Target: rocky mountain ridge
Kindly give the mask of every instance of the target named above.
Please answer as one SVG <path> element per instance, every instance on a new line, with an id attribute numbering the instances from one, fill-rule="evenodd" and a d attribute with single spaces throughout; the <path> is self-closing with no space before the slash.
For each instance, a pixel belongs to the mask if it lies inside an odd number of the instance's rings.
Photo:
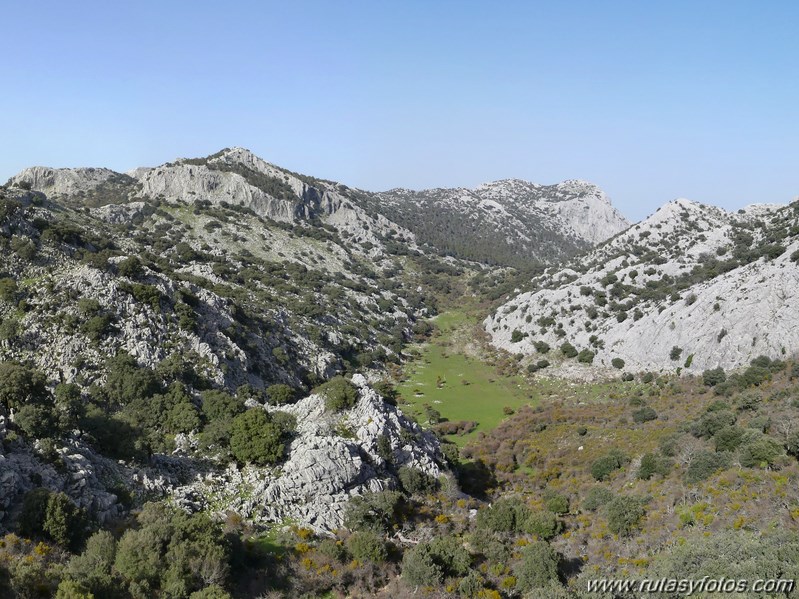
<path id="1" fill-rule="evenodd" d="M 696 372 L 719 367 L 727 369 L 743 366 L 759 355 L 781 360 L 799 351 L 796 333 L 799 326 L 799 313 L 791 299 L 799 290 L 799 201 L 788 206 L 756 205 L 733 213 L 680 198 L 665 205 L 648 218 L 560 269 L 551 269 L 533 281 L 533 290 L 509 300 L 484 322 L 494 344 L 511 352 L 537 356 L 545 346 L 555 349 L 567 342 L 583 353 L 583 361 L 611 373 L 614 367 L 630 371 L 678 371 Z M 564 372 L 573 374 L 587 371 L 568 360 L 562 363 Z"/>
<path id="2" fill-rule="evenodd" d="M 416 191 L 405 189 L 397 189 L 375 194 L 369 198 L 370 206 L 413 231 L 418 240 L 439 248 L 452 255 L 481 262 L 526 267 L 533 263 L 549 263 L 563 259 L 603 241 L 627 228 L 630 224 L 612 205 L 606 195 L 594 185 L 583 181 L 572 180 L 553 185 L 540 185 L 517 179 L 510 179 L 485 184 L 473 189 L 457 188 Z"/>
<path id="3" fill-rule="evenodd" d="M 223 203 L 243 206 L 263 217 L 286 223 L 319 221 L 351 235 L 354 242 L 380 246 L 387 239 L 397 239 L 413 248 L 417 238 L 439 253 L 484 263 L 525 267 L 533 263 L 550 263 L 591 247 L 630 225 L 612 205 L 606 195 L 593 184 L 572 179 L 555 185 L 540 185 L 516 179 L 488 183 L 471 190 L 462 188 L 414 191 L 398 189 L 377 193 L 351 188 L 346 185 L 297 174 L 267 162 L 243 148 L 228 148 L 205 158 L 181 159 L 156 167 L 141 167 L 124 174 L 105 169 L 83 168 L 73 169 L 27 168 L 9 181 L 47 194 L 50 198 L 98 206 L 151 198 L 171 202 L 199 199 L 218 205 Z"/>

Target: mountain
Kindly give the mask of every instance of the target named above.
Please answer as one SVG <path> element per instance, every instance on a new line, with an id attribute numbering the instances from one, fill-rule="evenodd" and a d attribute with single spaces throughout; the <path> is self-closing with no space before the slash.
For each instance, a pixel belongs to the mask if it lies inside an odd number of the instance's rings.
<path id="1" fill-rule="evenodd" d="M 792 299 L 799 289 L 799 201 L 788 206 L 756 205 L 733 213 L 680 198 L 665 205 L 650 217 L 562 267 L 552 267 L 532 282 L 532 290 L 513 297 L 484 321 L 494 345 L 515 353 L 537 355 L 542 342 L 555 349 L 567 341 L 579 351 L 588 350 L 583 359 L 602 369 L 613 371 L 613 363 L 628 371 L 676 371 L 698 372 L 715 368 L 737 368 L 762 355 L 779 360 L 799 352 L 799 307 Z M 586 371 L 569 360 L 562 362 L 563 371 L 575 374 Z"/>
<path id="2" fill-rule="evenodd" d="M 403 347 L 430 328 L 422 321 L 436 313 L 436 294 L 446 293 L 466 270 L 486 277 L 491 268 L 457 259 L 482 256 L 450 251 L 453 237 L 481 249 L 488 263 L 502 263 L 522 246 L 524 259 L 549 260 L 573 253 L 613 234 L 625 223 L 598 188 L 577 181 L 546 187 L 519 181 L 495 182 L 473 190 L 373 193 L 292 172 L 269 163 L 242 148 L 228 148 L 204 158 L 182 158 L 166 164 L 119 173 L 103 168 L 27 168 L 0 187 L 0 378 L 12 387 L 21 377 L 42 382 L 24 403 L 11 392 L 0 409 L 2 435 L 22 433 L 4 455 L 8 473 L 0 490 L 0 508 L 13 508 L 15 497 L 34 488 L 29 474 L 40 470 L 45 487 L 68 490 L 79 505 L 104 521 L 124 513 L 116 485 L 174 499 L 186 506 L 223 505 L 259 522 L 293 518 L 323 530 L 339 527 L 350 496 L 396 486 L 398 468 L 411 466 L 436 477 L 447 471 L 437 442 L 373 390 L 388 365 L 402 361 Z M 237 461 L 230 427 L 243 407 L 255 408 L 284 424 L 282 474 L 275 478 L 268 468 L 225 469 Z M 320 384 L 365 371 L 343 413 L 328 409 Z M 36 446 L 43 437 L 60 455 L 54 468 Z M 444 236 L 433 240 L 417 224 L 442 222 Z M 241 503 L 241 487 L 258 487 L 260 502 Z M 311 493 L 321 498 L 313 503 L 302 499 Z M 482 246 L 469 236 L 479 229 Z M 214 480 L 211 486 L 191 481 Z"/>
<path id="3" fill-rule="evenodd" d="M 515 178 L 481 185 L 475 189 L 437 189 L 418 191 L 399 189 L 368 195 L 365 199 L 367 205 L 413 232 L 419 242 L 433 246 L 448 255 L 484 263 L 526 268 L 535 263 L 550 263 L 566 258 L 591 247 L 626 229 L 630 225 L 599 188 L 587 182 L 572 180 L 553 185 L 539 185 Z"/>

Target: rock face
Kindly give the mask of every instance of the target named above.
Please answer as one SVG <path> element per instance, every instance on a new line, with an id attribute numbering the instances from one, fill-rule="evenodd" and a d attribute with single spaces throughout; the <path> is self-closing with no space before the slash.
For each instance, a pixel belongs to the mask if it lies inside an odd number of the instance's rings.
<path id="1" fill-rule="evenodd" d="M 353 496 L 397 487 L 395 471 L 404 465 L 416 468 L 433 477 L 443 476 L 446 472 L 440 465 L 443 461 L 436 438 L 403 416 L 400 411 L 384 402 L 361 375 L 355 375 L 352 380 L 359 388 L 359 401 L 353 408 L 340 413 L 330 413 L 325 410 L 324 399 L 318 395 L 312 395 L 292 405 L 279 408 L 295 416 L 298 424 L 296 434 L 287 451 L 288 457 L 276 473 L 268 469 L 249 467 L 237 469 L 234 465 L 221 474 L 198 473 L 193 483 L 176 488 L 173 493 L 182 504 L 196 507 L 215 506 L 218 511 L 233 510 L 257 522 L 278 522 L 290 519 L 323 531 L 335 530 L 343 525 L 346 505 Z M 383 436 L 388 439 L 391 450 L 391 464 L 387 463 L 378 453 L 378 440 Z"/>
<path id="2" fill-rule="evenodd" d="M 799 202 L 789 206 L 757 205 L 734 214 L 686 200 L 675 200 L 620 235 L 562 269 L 552 269 L 532 283 L 534 290 L 513 298 L 484 322 L 494 344 L 515 353 L 536 355 L 535 343 L 543 341 L 555 349 L 565 341 L 596 353 L 592 365 L 612 371 L 612 359 L 622 360 L 624 370 L 684 371 L 695 372 L 720 366 L 726 369 L 745 365 L 760 354 L 779 359 L 799 352 L 799 304 L 792 300 L 799 291 Z M 567 360 L 563 372 L 580 372 Z"/>
<path id="3" fill-rule="evenodd" d="M 111 481 L 121 482 L 126 480 L 127 469 L 112 461 L 101 457 L 75 438 L 57 450 L 60 467 L 44 462 L 38 454 L 18 441 L 14 443 L 13 451 L 5 452 L 2 443 L 6 435 L 6 418 L 0 415 L 0 531 L 6 511 L 17 506 L 23 495 L 36 487 L 44 487 L 54 492 L 64 492 L 101 523 L 120 517 L 124 510 L 116 495 L 108 490 Z"/>
<path id="4" fill-rule="evenodd" d="M 399 189 L 375 194 L 370 200 L 372 207 L 414 232 L 419 240 L 460 257 L 479 261 L 524 267 L 535 261 L 552 262 L 575 254 L 609 238 L 628 227 L 629 223 L 611 204 L 606 195 L 595 186 L 587 182 L 572 180 L 553 185 L 540 185 L 517 179 L 511 179 L 485 184 L 475 189 L 438 189 L 418 191 Z"/>

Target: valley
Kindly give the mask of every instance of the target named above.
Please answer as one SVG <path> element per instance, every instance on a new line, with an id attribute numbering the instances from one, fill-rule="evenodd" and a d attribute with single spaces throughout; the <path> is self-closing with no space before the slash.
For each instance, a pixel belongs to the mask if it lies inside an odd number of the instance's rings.
<path id="1" fill-rule="evenodd" d="M 286 170 L 237 147 L 119 174 L 107 169 L 26 168 L 0 189 L 0 594 L 4 597 L 225 599 L 251 597 L 587 597 L 586 582 L 595 577 L 650 577 L 765 572 L 784 579 L 799 576 L 799 342 L 794 296 L 799 282 L 799 204 L 753 206 L 734 214 L 685 200 L 674 200 L 640 223 L 629 225 L 599 188 L 579 180 L 546 185 L 507 179 L 468 189 L 366 191 Z"/>

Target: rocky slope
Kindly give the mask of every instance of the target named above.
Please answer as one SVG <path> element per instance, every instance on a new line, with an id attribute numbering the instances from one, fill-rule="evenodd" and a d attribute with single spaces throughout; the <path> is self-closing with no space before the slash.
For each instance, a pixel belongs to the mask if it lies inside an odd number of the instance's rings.
<path id="1" fill-rule="evenodd" d="M 630 224 L 611 204 L 606 195 L 595 186 L 587 182 L 572 180 L 553 185 L 539 185 L 525 181 L 513 179 L 489 183 L 474 189 L 438 189 L 418 191 L 398 189 L 369 196 L 366 204 L 413 231 L 419 240 L 452 255 L 480 262 L 525 267 L 537 262 L 553 262 L 575 254 L 607 239 L 627 228 Z"/>
<path id="2" fill-rule="evenodd" d="M 758 205 L 733 213 L 681 199 L 667 204 L 650 217 L 563 268 L 551 269 L 533 281 L 533 290 L 514 297 L 484 322 L 494 344 L 509 351 L 539 357 L 542 341 L 554 349 L 547 357 L 560 354 L 555 350 L 565 342 L 596 355 L 583 354 L 584 363 L 593 359 L 593 366 L 611 370 L 613 365 L 631 371 L 700 371 L 714 367 L 736 368 L 761 355 L 782 359 L 799 351 L 799 308 L 793 300 L 799 290 L 799 201 L 788 206 Z M 577 374 L 586 370 L 568 359 L 560 364 L 564 372 Z"/>

